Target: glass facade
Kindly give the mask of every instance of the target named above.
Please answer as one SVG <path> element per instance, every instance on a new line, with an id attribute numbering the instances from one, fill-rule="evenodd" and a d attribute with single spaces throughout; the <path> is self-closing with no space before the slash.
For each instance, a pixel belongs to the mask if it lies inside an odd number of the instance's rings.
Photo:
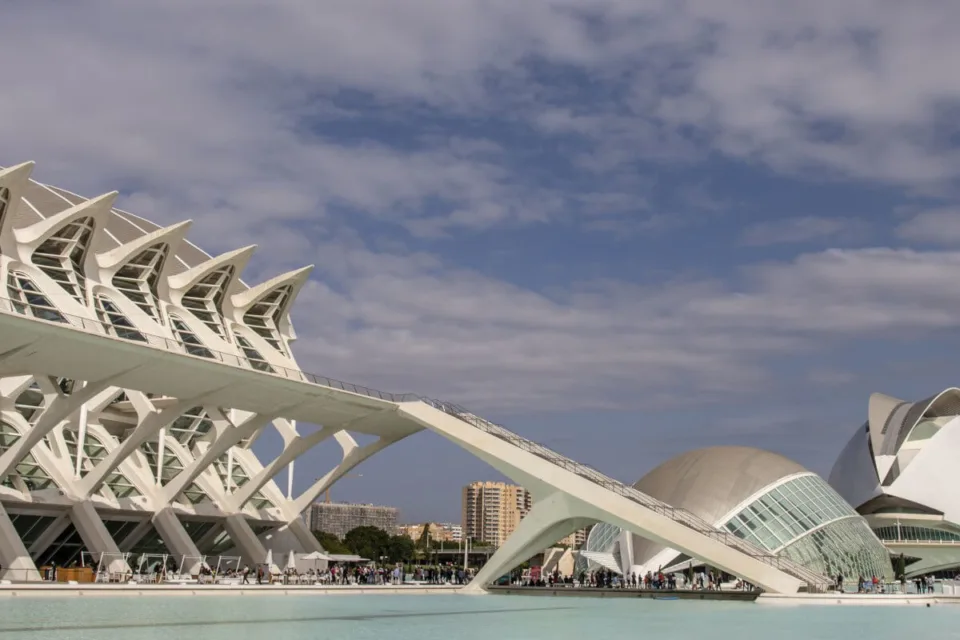
<path id="1" fill-rule="evenodd" d="M 831 577 L 841 573 L 845 576 L 893 576 L 888 553 L 863 519 L 819 476 L 810 474 L 795 477 L 763 494 L 725 523 L 724 527 L 739 537 L 746 539 L 772 552 L 781 553 L 811 569 Z"/>
<path id="2" fill-rule="evenodd" d="M 725 528 L 738 536 L 771 551 L 778 550 L 806 532 L 830 521 L 845 517 L 857 517 L 858 513 L 819 477 L 811 474 L 794 478 L 766 492 L 724 524 Z"/>
<path id="3" fill-rule="evenodd" d="M 580 551 L 609 554 L 613 557 L 614 550 L 619 552 L 618 546 L 619 537 L 622 531 L 620 527 L 606 523 L 598 523 L 592 527 L 586 541 Z M 575 572 L 588 572 L 603 569 L 603 566 L 581 554 L 577 558 L 575 565 Z M 616 564 L 620 567 L 619 558 L 616 558 Z"/>
<path id="4" fill-rule="evenodd" d="M 768 490 L 719 526 L 773 553 L 786 557 L 830 578 L 842 573 L 847 578 L 874 576 L 892 578 L 893 572 L 888 552 L 871 530 L 865 520 L 822 479 L 815 474 L 803 474 L 792 478 Z M 593 528 L 582 550 L 598 554 L 613 554 L 617 551 L 621 528 L 602 522 Z M 581 556 L 577 562 L 577 571 L 589 571 L 601 568 L 597 562 Z"/>
<path id="5" fill-rule="evenodd" d="M 879 539 L 886 541 L 909 541 L 932 542 L 960 542 L 960 534 L 935 528 L 899 525 L 901 526 L 896 526 L 879 527 L 873 530 Z"/>

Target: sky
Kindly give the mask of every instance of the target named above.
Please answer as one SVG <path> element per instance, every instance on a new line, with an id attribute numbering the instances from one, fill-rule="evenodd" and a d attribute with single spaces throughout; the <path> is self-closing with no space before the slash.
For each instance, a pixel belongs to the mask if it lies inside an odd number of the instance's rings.
<path id="1" fill-rule="evenodd" d="M 317 266 L 294 306 L 297 360 L 305 370 L 394 392 L 414 392 L 455 402 L 628 483 L 680 451 L 711 445 L 746 444 L 774 450 L 826 475 L 845 441 L 864 420 L 870 392 L 917 400 L 960 382 L 960 84 L 956 72 L 960 3 L 952 1 L 786 0 L 325 0 L 167 0 L 162 3 L 35 0 L 4 5 L 0 22 L 0 166 L 36 160 L 35 178 L 88 196 L 119 189 L 119 206 L 162 224 L 193 218 L 190 239 L 212 254 L 254 243 L 260 247 L 243 277 L 250 284 L 306 264 Z M 385 450 L 333 488 L 333 499 L 396 505 L 403 521 L 459 520 L 461 484 L 499 477 L 492 468 L 425 431 Z M 334 444 L 298 461 L 294 484 L 303 489 L 339 458 Z M 257 452 L 275 456 L 280 440 L 266 438 Z"/>

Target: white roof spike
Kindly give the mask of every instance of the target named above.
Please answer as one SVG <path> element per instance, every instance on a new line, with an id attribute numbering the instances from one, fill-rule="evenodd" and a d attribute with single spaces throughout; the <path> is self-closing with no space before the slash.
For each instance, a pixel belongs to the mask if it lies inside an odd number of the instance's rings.
<path id="1" fill-rule="evenodd" d="M 37 243 L 44 240 L 63 226 L 81 217 L 93 217 L 98 223 L 102 223 L 109 214 L 119 192 L 113 191 L 82 202 L 59 213 L 46 218 L 29 226 L 14 230 L 18 242 L 25 244 Z"/>
<path id="2" fill-rule="evenodd" d="M 10 188 L 15 185 L 19 185 L 26 182 L 29 178 L 35 165 L 33 161 L 23 163 L 5 168 L 0 168 L 0 186 Z"/>
<path id="3" fill-rule="evenodd" d="M 310 265 L 305 267 L 282 274 L 260 284 L 233 295 L 231 301 L 234 308 L 241 311 L 255 304 L 258 300 L 279 287 L 292 284 L 293 286 L 287 305 L 295 298 L 299 290 L 307 280 L 315 265 Z"/>
<path id="4" fill-rule="evenodd" d="M 97 264 L 102 268 L 109 269 L 120 266 L 146 248 L 159 243 L 170 245 L 171 254 L 175 252 L 177 246 L 183 240 L 193 221 L 187 220 L 182 222 L 157 230 L 105 252 L 96 255 Z"/>
<path id="5" fill-rule="evenodd" d="M 235 265 L 235 279 L 240 274 L 257 247 L 255 244 L 227 252 L 203 262 L 193 267 L 168 278 L 167 285 L 172 290 L 187 290 L 207 274 L 229 264 Z"/>

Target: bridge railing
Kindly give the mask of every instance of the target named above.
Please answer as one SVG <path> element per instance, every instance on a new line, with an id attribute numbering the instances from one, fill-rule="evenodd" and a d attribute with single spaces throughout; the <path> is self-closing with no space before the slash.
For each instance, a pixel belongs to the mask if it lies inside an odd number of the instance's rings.
<path id="1" fill-rule="evenodd" d="M 826 577 L 787 558 L 773 554 L 734 534 L 718 529 L 688 510 L 671 506 L 620 482 L 585 464 L 579 463 L 540 444 L 522 437 L 455 404 L 431 399 L 422 399 L 426 403 L 483 431 L 497 437 L 615 493 L 682 524 L 708 537 L 740 551 L 764 563 L 775 567 L 802 580 L 810 590 L 822 590 L 830 583 Z"/>
<path id="2" fill-rule="evenodd" d="M 166 336 L 148 333 L 136 327 L 117 326 L 109 322 L 94 318 L 65 313 L 57 308 L 38 302 L 43 298 L 52 298 L 56 295 L 44 293 L 41 297 L 21 300 L 0 297 L 0 312 L 27 317 L 54 324 L 66 325 L 85 332 L 123 341 L 132 342 L 204 360 L 214 360 L 226 365 L 313 384 L 391 402 L 415 401 L 421 398 L 414 394 L 393 394 L 319 375 L 308 373 L 294 367 L 287 367 L 270 362 L 249 359 L 236 353 L 220 351 L 203 344 L 185 341 Z"/>

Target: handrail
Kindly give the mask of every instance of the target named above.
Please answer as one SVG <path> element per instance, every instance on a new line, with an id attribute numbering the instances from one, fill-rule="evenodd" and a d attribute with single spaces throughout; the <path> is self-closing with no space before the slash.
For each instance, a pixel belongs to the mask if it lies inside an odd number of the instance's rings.
<path id="1" fill-rule="evenodd" d="M 187 343 L 165 336 L 143 332 L 140 328 L 116 327 L 108 322 L 66 313 L 54 307 L 0 297 L 0 312 L 27 317 L 47 323 L 65 325 L 90 333 L 149 346 L 203 360 L 214 360 L 227 365 L 285 378 L 297 380 L 390 402 L 416 401 L 421 398 L 415 394 L 393 394 L 315 374 L 308 373 L 296 368 L 287 367 L 270 362 L 254 361 L 255 365 L 242 356 L 217 350 L 205 345 Z M 114 335 L 118 329 L 132 335 L 142 336 L 144 340 Z M 58 316 L 65 321 L 53 319 Z M 197 353 L 207 353 L 209 357 Z"/>
<path id="2" fill-rule="evenodd" d="M 787 558 L 770 553 L 744 539 L 716 528 L 689 511 L 671 506 L 607 476 L 591 467 L 574 461 L 542 445 L 522 437 L 455 404 L 432 399 L 410 393 L 393 394 L 275 364 L 249 360 L 241 356 L 163 336 L 145 333 L 138 328 L 119 327 L 101 320 L 68 314 L 56 308 L 32 302 L 0 297 L 0 312 L 28 317 L 44 322 L 69 326 L 88 333 L 137 343 L 203 360 L 215 360 L 224 364 L 261 373 L 300 381 L 395 403 L 422 401 L 445 413 L 611 491 L 769 565 L 782 570 L 804 581 L 810 589 L 821 589 L 830 583 L 827 578 Z M 116 335 L 119 330 L 143 338 Z"/>
<path id="3" fill-rule="evenodd" d="M 423 399 L 428 404 L 481 430 L 546 460 L 602 487 L 682 524 L 764 563 L 773 566 L 802 580 L 810 589 L 822 589 L 831 582 L 826 577 L 785 557 L 772 554 L 752 543 L 731 533 L 720 530 L 688 510 L 671 506 L 612 478 L 587 465 L 572 460 L 540 444 L 524 438 L 495 423 L 486 420 L 457 405 L 437 400 Z"/>
<path id="4" fill-rule="evenodd" d="M 936 540 L 914 539 L 887 539 L 877 538 L 884 544 L 918 544 L 941 545 L 960 546 L 960 540 Z"/>

